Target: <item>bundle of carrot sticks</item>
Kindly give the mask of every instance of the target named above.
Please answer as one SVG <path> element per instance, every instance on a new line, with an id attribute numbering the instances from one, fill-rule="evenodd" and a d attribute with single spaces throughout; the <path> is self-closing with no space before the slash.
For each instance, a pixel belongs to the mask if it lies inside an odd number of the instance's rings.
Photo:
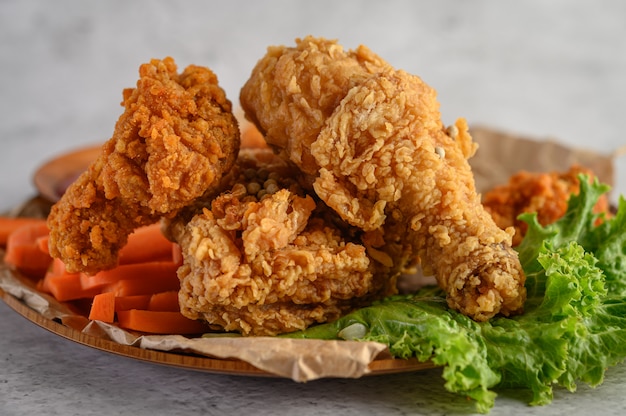
<path id="1" fill-rule="evenodd" d="M 0 217 L 0 245 L 5 251 L 4 263 L 28 278 L 35 280 L 37 289 L 52 296 L 60 302 L 90 301 L 89 319 L 116 324 L 121 328 L 151 334 L 197 334 L 206 332 L 208 328 L 204 323 L 186 318 L 180 312 L 178 300 L 179 281 L 176 272 L 182 261 L 181 253 L 177 245 L 166 239 L 161 232 L 159 223 L 139 228 L 129 236 L 128 243 L 119 252 L 119 264 L 114 268 L 91 275 L 67 272 L 62 261 L 51 257 L 48 250 L 48 228 L 44 219 Z"/>

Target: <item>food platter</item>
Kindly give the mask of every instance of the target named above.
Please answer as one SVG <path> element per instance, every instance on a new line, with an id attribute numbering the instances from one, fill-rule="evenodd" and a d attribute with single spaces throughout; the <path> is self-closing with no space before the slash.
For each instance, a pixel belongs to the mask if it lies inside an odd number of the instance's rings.
<path id="1" fill-rule="evenodd" d="M 39 292 L 29 279 L 0 262 L 0 297 L 9 307 L 32 323 L 72 342 L 110 353 L 147 362 L 213 373 L 267 377 L 290 377 L 280 371 L 276 372 L 271 368 L 256 366 L 254 360 L 248 360 L 235 357 L 218 357 L 183 349 L 162 350 L 142 347 L 136 343 L 121 343 L 111 338 L 109 334 L 82 330 L 82 322 L 89 322 L 85 314 L 78 311 L 76 317 L 81 325 L 66 325 L 64 320 L 29 305 L 28 298 L 39 297 L 56 302 L 47 295 Z M 97 156 L 101 149 L 101 144 L 82 148 L 54 157 L 40 166 L 34 173 L 33 180 L 40 196 L 22 205 L 19 212 L 38 213 L 43 217 L 52 203 L 59 199 L 66 187 L 82 173 Z M 379 375 L 392 373 L 416 371 L 433 368 L 434 364 L 430 362 L 420 362 L 414 359 L 405 360 L 391 358 L 387 352 L 374 355 L 366 364 L 367 368 L 357 375 Z M 16 291 L 6 290 L 6 276 L 11 280 L 10 286 L 24 286 Z M 248 345 L 249 339 L 239 338 L 231 341 Z M 328 365 L 334 365 L 335 357 L 328 357 Z M 355 378 L 354 373 L 348 373 L 346 377 Z M 20 295 L 24 289 L 29 295 L 24 296 Z M 325 341 L 310 340 L 316 343 Z"/>
<path id="2" fill-rule="evenodd" d="M 147 362 L 219 374 L 224 374 L 265 377 L 276 377 L 276 375 L 259 369 L 244 361 L 235 359 L 220 359 L 190 354 L 159 351 L 124 345 L 108 340 L 88 335 L 43 316 L 27 306 L 18 299 L 0 289 L 0 297 L 9 307 L 29 321 L 63 338 L 82 345 L 122 356 Z M 401 360 L 388 358 L 375 360 L 370 365 L 371 372 L 367 375 L 377 375 L 424 370 L 434 367 L 432 363 L 425 363 L 414 360 Z"/>
<path id="3" fill-rule="evenodd" d="M 239 360 L 225 360 L 202 357 L 186 354 L 181 354 L 150 350 L 119 344 L 115 342 L 86 334 L 56 321 L 43 316 L 26 305 L 20 300 L 0 289 L 0 297 L 9 307 L 29 321 L 59 336 L 82 345 L 119 355 L 144 361 L 218 373 L 229 373 L 256 376 L 268 375 L 267 373 L 249 364 Z"/>
<path id="4" fill-rule="evenodd" d="M 24 297 L 15 294 L 2 285 L 1 275 L 9 273 L 14 281 L 21 282 L 20 274 L 10 270 L 0 261 L 0 297 L 8 306 L 31 322 L 69 341 L 110 353 L 152 363 L 208 372 L 250 376 L 297 378 L 286 372 L 275 371 L 274 367 L 261 365 L 255 360 L 243 359 L 239 356 L 219 355 L 181 348 L 164 349 L 145 347 L 136 342 L 128 343 L 120 343 L 106 334 L 86 332 L 80 328 L 65 324 L 63 320 L 45 315 L 31 306 Z M 37 208 L 28 210 L 30 204 L 42 204 L 40 211 L 44 216 L 51 203 L 57 200 L 64 190 L 97 156 L 101 148 L 99 145 L 78 149 L 51 159 L 36 170 L 33 179 L 41 197 L 20 207 L 20 212 L 37 212 Z M 434 363 L 414 360 L 393 359 L 383 349 L 378 351 L 364 361 L 365 371 L 342 373 L 315 373 L 312 378 L 329 377 L 355 377 L 417 371 L 434 368 Z M 527 151 L 520 153 L 535 154 L 536 143 L 527 143 L 487 129 L 474 129 L 473 136 L 479 142 L 493 141 L 506 144 L 508 149 L 520 147 Z M 315 351 L 315 359 L 321 362 L 321 366 L 334 366 L 341 360 L 334 356 L 327 356 Z M 248 348 L 250 339 L 243 338 L 231 339 L 233 344 L 242 344 L 235 349 Z M 485 172 L 484 177 L 503 177 L 509 173 L 505 171 L 493 175 L 493 163 L 489 163 L 491 171 Z M 563 149 L 550 145 L 550 154 L 562 154 Z M 36 296 L 48 296 L 37 292 L 32 283 L 28 289 Z M 320 343 L 343 342 L 341 341 L 297 340 Z M 287 340 L 274 339 L 272 347 L 280 345 Z M 597 162 L 606 162 L 606 157 L 596 155 Z M 290 358 L 298 361 L 297 353 L 291 352 Z M 276 354 L 289 353 L 288 346 Z M 500 159 L 488 154 L 490 161 Z M 79 317 L 84 321 L 88 321 L 85 315 Z M 613 172 L 609 171 L 605 176 L 610 177 Z M 480 179 L 480 167 L 476 170 Z M 480 154 L 476 159 L 480 161 Z"/>
<path id="5" fill-rule="evenodd" d="M 0 286 L 0 297 L 9 307 L 32 323 L 70 341 L 113 354 L 151 363 L 171 366 L 219 374 L 266 377 L 280 377 L 282 375 L 258 368 L 246 361 L 239 359 L 218 358 L 181 351 L 163 351 L 144 348 L 138 346 L 121 344 L 105 337 L 96 336 L 60 323 L 58 319 L 50 319 L 27 305 L 23 300 L 4 290 Z M 368 363 L 369 369 L 364 375 L 377 375 L 424 370 L 435 367 L 431 362 L 422 362 L 412 359 L 406 360 L 389 358 L 383 354 L 383 358 L 377 358 Z M 17 279 L 27 279 L 19 276 L 19 273 L 11 272 Z M 6 269 L 2 272 L 7 273 Z"/>

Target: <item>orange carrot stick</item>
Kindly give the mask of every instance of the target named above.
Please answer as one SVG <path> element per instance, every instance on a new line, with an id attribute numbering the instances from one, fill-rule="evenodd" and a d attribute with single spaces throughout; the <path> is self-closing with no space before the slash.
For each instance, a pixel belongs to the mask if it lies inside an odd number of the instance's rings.
<path id="1" fill-rule="evenodd" d="M 48 235 L 48 227 L 44 221 L 40 220 L 25 224 L 13 230 L 7 239 L 4 262 L 13 266 L 25 275 L 40 278 L 44 276 L 52 260 L 50 256 L 39 249 L 37 241 L 38 238 Z"/>
<path id="2" fill-rule="evenodd" d="M 58 301 L 67 301 L 80 299 L 91 298 L 100 293 L 100 288 L 90 289 L 84 289 L 81 284 L 80 273 L 66 273 L 58 275 L 48 273 L 44 278 L 43 288 L 53 295 Z"/>
<path id="3" fill-rule="evenodd" d="M 49 273 L 56 275 L 59 275 L 67 273 L 65 265 L 61 259 L 57 258 L 53 258 L 51 265 L 49 269 Z"/>
<path id="4" fill-rule="evenodd" d="M 28 218 L 20 218 L 4 217 L 0 216 L 0 246 L 5 246 L 7 243 L 10 234 L 11 234 L 19 228 L 25 225 L 42 224 L 46 224 L 46 220 L 42 219 Z"/>
<path id="5" fill-rule="evenodd" d="M 149 306 L 152 295 L 133 295 L 129 296 L 115 296 L 115 312 L 124 311 L 134 309 L 140 309 L 147 310 Z"/>
<path id="6" fill-rule="evenodd" d="M 152 225 L 140 227 L 130 234 L 126 245 L 120 249 L 119 256 L 119 264 L 125 264 L 146 262 L 160 260 L 172 261 L 172 242 L 166 239 L 161 230 L 160 224 L 158 223 Z"/>
<path id="7" fill-rule="evenodd" d="M 137 331 L 156 334 L 197 334 L 206 332 L 207 327 L 204 323 L 186 318 L 180 312 L 162 311 L 155 311 L 132 309 L 134 310 L 121 311 L 117 314 L 120 327 Z"/>
<path id="8" fill-rule="evenodd" d="M 67 273 L 64 264 L 60 259 L 54 258 L 49 268 L 44 277 L 37 282 L 37 290 L 47 293 L 52 293 L 49 285 L 50 279 L 54 276 L 59 276 Z"/>
<path id="9" fill-rule="evenodd" d="M 120 280 L 107 286 L 100 288 L 102 291 L 113 292 L 118 296 L 143 295 L 175 290 L 179 290 L 180 286 L 179 280 L 175 274 L 171 276 L 158 279 L 152 279 L 148 278 L 142 279 L 132 279 Z"/>
<path id="10" fill-rule="evenodd" d="M 82 275 L 83 287 L 86 289 L 98 287 L 102 287 L 113 284 L 122 280 L 140 280 L 145 281 L 147 285 L 155 281 L 177 279 L 176 272 L 179 266 L 169 261 L 155 261 L 153 262 L 137 263 L 120 265 L 112 269 L 100 271 L 93 275 Z"/>
<path id="11" fill-rule="evenodd" d="M 147 309 L 154 311 L 180 311 L 180 308 L 178 298 L 178 291 L 173 290 L 173 291 L 162 292 L 153 294 L 150 299 L 149 304 Z"/>
<path id="12" fill-rule="evenodd" d="M 46 236 L 42 236 L 36 239 L 36 244 L 40 251 L 50 256 L 49 245 L 49 234 L 44 235 Z"/>
<path id="13" fill-rule="evenodd" d="M 108 323 L 113 323 L 115 316 L 115 308 L 116 298 L 114 293 L 100 293 L 95 295 L 91 306 L 88 318 L 91 320 L 97 320 Z"/>
<path id="14" fill-rule="evenodd" d="M 172 246 L 172 260 L 175 264 L 182 265 L 184 260 L 181 247 L 177 244 L 175 242 Z"/>

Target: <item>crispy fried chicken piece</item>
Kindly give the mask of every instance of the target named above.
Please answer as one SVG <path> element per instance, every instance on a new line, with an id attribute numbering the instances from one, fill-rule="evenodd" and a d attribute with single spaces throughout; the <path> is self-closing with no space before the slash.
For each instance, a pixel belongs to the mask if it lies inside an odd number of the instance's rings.
<path id="1" fill-rule="evenodd" d="M 476 150 L 463 119 L 446 131 L 441 121 L 435 91 L 418 78 L 374 59 L 375 64 L 361 65 L 357 53 L 343 53 L 341 47 L 325 40 L 307 38 L 296 43 L 296 48 L 270 48 L 267 55 L 259 61 L 241 92 L 240 99 L 247 116 L 265 133 L 267 141 L 314 178 L 313 185 L 317 195 L 349 223 L 368 232 L 373 247 L 385 253 L 390 243 L 402 246 L 420 258 L 425 269 L 433 271 L 440 286 L 446 291 L 449 306 L 479 321 L 486 320 L 499 313 L 506 315 L 521 312 L 525 298 L 524 275 L 516 253 L 511 248 L 511 230 L 501 231 L 481 205 L 467 159 Z M 388 259 L 396 261 L 392 252 Z"/>
<path id="2" fill-rule="evenodd" d="M 112 138 L 105 143 L 97 160 L 69 188 L 58 203 L 54 205 L 48 219 L 50 231 L 50 253 L 64 261 L 68 271 L 91 273 L 117 265 L 117 252 L 127 242 L 127 237 L 136 227 L 157 222 L 160 218 L 173 216 L 182 208 L 205 193 L 212 184 L 217 183 L 234 162 L 239 146 L 238 126 L 231 110 L 231 104 L 218 84 L 216 76 L 208 68 L 189 66 L 180 75 L 172 57 L 141 64 L 136 88 L 123 90 L 123 112 L 116 124 Z"/>
<path id="3" fill-rule="evenodd" d="M 245 335 L 272 335 L 304 329 L 312 324 L 334 320 L 350 310 L 395 292 L 395 273 L 389 268 L 369 259 L 364 246 L 360 244 L 354 228 L 348 226 L 321 202 L 306 194 L 298 182 L 299 170 L 273 154 L 270 149 L 242 149 L 237 163 L 222 185 L 223 192 L 205 199 L 205 206 L 198 200 L 190 213 L 188 208 L 169 222 L 168 234 L 181 246 L 184 262 L 178 272 L 181 283 L 179 298 L 182 313 L 189 318 L 205 320 L 217 329 L 240 332 Z"/>
<path id="4" fill-rule="evenodd" d="M 241 103 L 246 115 L 259 129 L 263 133 L 268 144 L 281 152 L 285 158 L 291 160 L 307 174 L 316 175 L 318 168 L 310 153 L 310 145 L 316 138 L 325 121 L 332 113 L 349 89 L 374 73 L 390 67 L 384 60 L 363 45 L 352 51 L 346 51 L 334 41 L 309 37 L 296 40 L 296 47 L 273 46 L 268 48 L 266 56 L 258 62 L 253 74 L 242 90 Z M 265 110 L 259 118 L 254 110 L 266 106 Z"/>
<path id="5" fill-rule="evenodd" d="M 578 176 L 585 173 L 592 181 L 594 177 L 593 171 L 578 165 L 573 165 L 567 172 L 543 172 L 537 173 L 522 171 L 510 177 L 508 183 L 495 187 L 484 194 L 482 203 L 500 228 L 514 227 L 513 246 L 519 245 L 523 239 L 527 229 L 527 225 L 524 221 L 518 220 L 518 216 L 523 213 L 536 212 L 539 223 L 544 226 L 553 223 L 564 215 L 567 209 L 569 198 L 572 194 L 578 194 L 580 185 Z M 594 208 L 594 212 L 610 215 L 608 196 L 604 193 L 597 202 Z"/>

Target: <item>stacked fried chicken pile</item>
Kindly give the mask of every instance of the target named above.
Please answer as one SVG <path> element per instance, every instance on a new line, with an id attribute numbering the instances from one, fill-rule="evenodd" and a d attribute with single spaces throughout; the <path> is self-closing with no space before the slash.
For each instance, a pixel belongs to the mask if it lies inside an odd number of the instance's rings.
<path id="1" fill-rule="evenodd" d="M 524 275 L 512 244 L 513 227 L 501 230 L 481 204 L 467 160 L 476 150 L 463 119 L 446 128 L 441 121 L 435 92 L 418 77 L 394 68 L 364 46 L 347 52 L 334 41 L 308 37 L 296 40 L 295 47 L 270 47 L 241 90 L 240 100 L 246 116 L 262 134 L 269 146 L 243 146 L 231 107 L 210 69 L 191 66 L 179 75 L 171 58 L 142 65 L 137 88 L 124 91 L 124 112 L 98 160 L 66 193 L 49 216 L 51 253 L 64 261 L 71 270 L 92 272 L 115 265 L 117 252 L 134 227 L 162 219 L 166 235 L 181 246 L 185 262 L 179 271 L 181 310 L 186 316 L 207 321 L 213 327 L 250 335 L 273 335 L 332 320 L 349 311 L 396 292 L 397 276 L 419 265 L 445 289 L 449 306 L 479 321 L 521 312 L 525 298 Z"/>

